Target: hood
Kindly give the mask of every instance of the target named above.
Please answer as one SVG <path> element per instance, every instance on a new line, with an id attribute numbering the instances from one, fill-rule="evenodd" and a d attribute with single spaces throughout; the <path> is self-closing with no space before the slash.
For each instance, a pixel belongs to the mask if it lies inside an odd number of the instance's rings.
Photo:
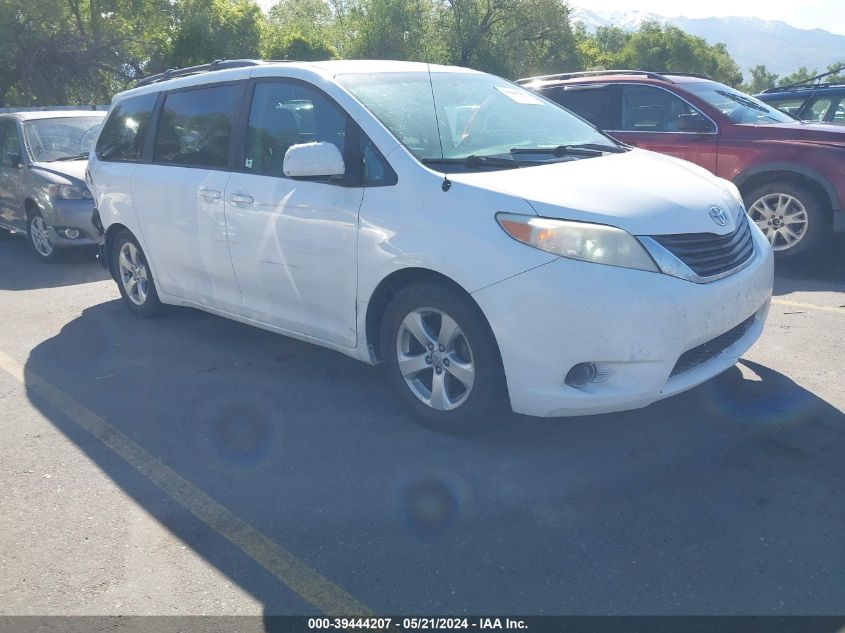
<path id="1" fill-rule="evenodd" d="M 525 199 L 540 216 L 598 223 L 619 227 L 635 235 L 654 235 L 680 233 L 703 233 L 726 234 L 733 231 L 742 208 L 730 191 L 726 182 L 694 164 L 669 156 L 636 149 L 629 152 L 524 168 L 449 175 L 452 181 L 482 187 Z M 718 226 L 709 214 L 712 206 L 720 207 L 728 216 L 727 226 Z"/>
<path id="2" fill-rule="evenodd" d="M 841 147 L 845 147 L 845 126 L 823 123 L 804 123 L 795 121 L 784 123 L 759 123 L 746 126 L 755 130 L 760 138 L 771 140 L 789 140 L 813 142 Z"/>
<path id="3" fill-rule="evenodd" d="M 88 163 L 87 158 L 82 160 L 50 162 L 37 162 L 33 163 L 33 168 L 46 173 L 77 181 L 83 184 L 85 183 L 85 173 Z"/>

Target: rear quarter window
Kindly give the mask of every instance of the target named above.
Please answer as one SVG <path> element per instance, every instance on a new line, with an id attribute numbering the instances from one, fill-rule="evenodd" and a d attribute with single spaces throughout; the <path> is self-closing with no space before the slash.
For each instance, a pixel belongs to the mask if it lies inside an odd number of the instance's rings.
<path id="1" fill-rule="evenodd" d="M 142 158 L 143 150 L 146 134 L 157 98 L 159 93 L 151 93 L 124 99 L 113 108 L 100 132 L 95 151 L 98 159 L 108 161 L 116 161 L 139 162 Z"/>
<path id="2" fill-rule="evenodd" d="M 541 93 L 546 97 L 558 103 L 591 123 L 599 129 L 611 129 L 615 128 L 614 104 L 611 86 L 601 86 L 578 86 L 553 88 Z"/>

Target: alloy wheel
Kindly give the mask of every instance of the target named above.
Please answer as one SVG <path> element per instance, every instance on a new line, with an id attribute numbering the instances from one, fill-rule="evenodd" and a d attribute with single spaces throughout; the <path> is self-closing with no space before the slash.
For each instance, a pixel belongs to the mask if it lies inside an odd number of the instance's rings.
<path id="1" fill-rule="evenodd" d="M 436 410 L 452 410 L 461 406 L 470 395 L 475 379 L 475 368 L 472 351 L 468 340 L 454 319 L 441 310 L 433 308 L 420 308 L 412 311 L 402 321 L 397 331 L 396 348 L 399 369 L 408 388 L 421 402 Z"/>
<path id="2" fill-rule="evenodd" d="M 772 193 L 763 196 L 751 205 L 748 211 L 749 215 L 766 236 L 775 251 L 782 251 L 794 247 L 807 233 L 809 218 L 807 211 L 803 203 L 797 198 L 791 195 L 783 193 Z"/>
<path id="3" fill-rule="evenodd" d="M 37 215 L 32 217 L 30 224 L 29 236 L 35 249 L 42 257 L 49 257 L 52 255 L 54 248 L 50 240 L 48 229 L 43 217 Z"/>
<path id="4" fill-rule="evenodd" d="M 130 301 L 140 307 L 146 302 L 149 289 L 149 276 L 146 265 L 138 248 L 132 242 L 126 242 L 120 247 L 118 258 L 119 275 L 124 289 Z"/>

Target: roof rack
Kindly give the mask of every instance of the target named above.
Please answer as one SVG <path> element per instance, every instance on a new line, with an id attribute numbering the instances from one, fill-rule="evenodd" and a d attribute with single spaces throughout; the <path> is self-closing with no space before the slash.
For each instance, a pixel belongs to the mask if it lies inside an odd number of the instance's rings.
<path id="1" fill-rule="evenodd" d="M 830 86 L 845 85 L 845 84 L 839 82 L 833 83 L 822 83 L 821 80 L 826 77 L 834 75 L 844 70 L 845 70 L 845 65 L 839 67 L 812 77 L 802 82 L 781 86 L 773 87 L 765 90 L 764 93 L 769 93 L 801 88 L 814 88 L 822 86 Z"/>
<path id="2" fill-rule="evenodd" d="M 670 71 L 667 71 L 661 74 L 666 75 L 684 77 L 689 77 L 702 79 L 707 80 L 712 80 L 712 78 L 708 76 L 695 73 L 691 73 Z"/>
<path id="3" fill-rule="evenodd" d="M 265 63 L 263 60 L 243 59 L 227 60 L 219 59 L 209 63 L 178 69 L 172 68 L 160 73 L 143 78 L 136 83 L 135 87 L 140 87 L 179 77 L 183 77 L 208 72 L 236 68 L 261 65 Z"/>
<path id="4" fill-rule="evenodd" d="M 636 75 L 667 82 L 668 83 L 674 83 L 667 77 L 661 74 L 648 71 L 636 70 L 605 70 L 585 71 L 555 74 L 523 78 L 516 80 L 516 83 L 521 84 L 537 81 L 544 81 L 582 77 L 586 77 L 616 75 Z"/>

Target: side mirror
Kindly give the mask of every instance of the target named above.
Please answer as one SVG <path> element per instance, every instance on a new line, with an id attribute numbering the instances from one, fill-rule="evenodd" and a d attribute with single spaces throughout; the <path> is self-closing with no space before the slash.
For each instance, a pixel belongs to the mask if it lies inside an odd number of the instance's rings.
<path id="1" fill-rule="evenodd" d="M 680 114 L 676 120 L 677 131 L 695 133 L 710 133 L 714 132 L 712 125 L 704 116 L 698 113 Z"/>
<path id="2" fill-rule="evenodd" d="M 294 178 L 299 177 L 318 177 L 341 176 L 345 174 L 346 170 L 343 158 L 339 150 L 334 144 L 326 142 L 311 142 L 313 143 L 298 144 L 290 146 L 285 153 L 283 164 L 283 171 L 286 176 Z"/>

